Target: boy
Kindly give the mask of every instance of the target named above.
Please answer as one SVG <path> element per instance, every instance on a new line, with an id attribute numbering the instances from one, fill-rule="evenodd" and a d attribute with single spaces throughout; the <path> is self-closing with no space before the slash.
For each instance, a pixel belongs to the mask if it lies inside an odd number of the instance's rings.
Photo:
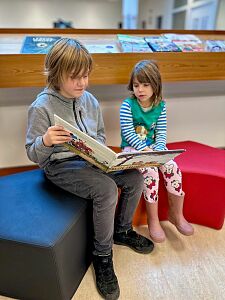
<path id="1" fill-rule="evenodd" d="M 98 290 L 105 299 L 117 299 L 119 295 L 119 285 L 113 268 L 112 253 L 113 237 L 114 243 L 128 246 L 140 253 L 150 253 L 153 248 L 153 243 L 144 237 L 137 234 L 132 228 L 132 218 L 143 189 L 143 177 L 137 170 L 131 170 L 106 174 L 67 149 L 62 144 L 71 140 L 70 134 L 63 127 L 54 125 L 54 113 L 100 142 L 105 144 L 105 137 L 103 119 L 98 102 L 93 95 L 85 91 L 88 84 L 88 77 L 92 68 L 92 59 L 85 47 L 76 40 L 67 38 L 63 38 L 56 42 L 46 57 L 45 64 L 45 73 L 47 77 L 47 86 L 37 97 L 30 107 L 28 114 L 28 124 L 26 144 L 27 156 L 34 162 L 38 163 L 44 170 L 48 179 L 61 188 L 83 198 L 90 199 L 93 203 L 94 244 L 93 255 L 93 262 Z M 121 195 L 115 218 L 115 212 L 118 196 L 118 187 L 121 188 Z"/>

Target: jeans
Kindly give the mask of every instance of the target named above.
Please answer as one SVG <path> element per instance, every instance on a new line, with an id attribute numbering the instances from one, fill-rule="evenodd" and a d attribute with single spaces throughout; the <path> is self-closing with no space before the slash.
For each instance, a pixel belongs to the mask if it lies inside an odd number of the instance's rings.
<path id="1" fill-rule="evenodd" d="M 61 188 L 78 196 L 89 200 L 93 202 L 93 215 L 94 237 L 94 249 L 93 254 L 98 255 L 103 255 L 111 253 L 113 241 L 114 226 L 116 232 L 126 231 L 132 227 L 132 219 L 143 190 L 143 175 L 137 170 L 127 170 L 109 173 L 105 173 L 81 158 L 74 157 L 76 158 L 64 159 L 55 161 L 48 164 L 44 170 L 48 179 Z M 120 199 L 117 206 L 118 196 L 118 186 L 121 190 Z"/>

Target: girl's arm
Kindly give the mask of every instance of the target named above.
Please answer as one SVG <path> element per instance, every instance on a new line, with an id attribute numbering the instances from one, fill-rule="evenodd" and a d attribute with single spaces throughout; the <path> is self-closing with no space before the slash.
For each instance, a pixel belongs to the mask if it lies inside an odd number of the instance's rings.
<path id="1" fill-rule="evenodd" d="M 156 124 L 155 133 L 156 137 L 155 138 L 155 142 L 152 146 L 153 150 L 158 150 L 158 151 L 167 149 L 166 148 L 167 130 L 167 122 L 166 107 L 166 103 L 160 115 Z"/>
<path id="2" fill-rule="evenodd" d="M 135 148 L 137 150 L 142 150 L 147 147 L 146 143 L 145 141 L 141 141 L 137 134 L 136 135 L 135 129 L 133 125 L 133 118 L 130 105 L 126 102 L 123 102 L 120 109 L 120 124 L 122 133 L 124 137 L 131 147 Z"/>

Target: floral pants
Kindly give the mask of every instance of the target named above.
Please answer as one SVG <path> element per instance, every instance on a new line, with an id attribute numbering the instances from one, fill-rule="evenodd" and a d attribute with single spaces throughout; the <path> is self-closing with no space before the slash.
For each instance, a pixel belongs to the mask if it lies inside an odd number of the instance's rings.
<path id="1" fill-rule="evenodd" d="M 167 190 L 169 192 L 172 194 L 179 196 L 183 195 L 184 193 L 182 189 L 182 175 L 180 170 L 178 166 L 174 160 L 170 160 L 170 161 L 163 165 L 159 167 L 155 167 L 143 168 L 139 169 L 142 174 L 143 174 L 144 180 L 144 186 L 143 193 L 145 200 L 151 203 L 157 202 L 158 200 L 159 178 L 159 170 L 160 170 L 162 174 L 164 179 L 164 183 Z M 136 150 L 130 147 L 125 147 L 124 151 L 127 152 L 131 152 Z"/>

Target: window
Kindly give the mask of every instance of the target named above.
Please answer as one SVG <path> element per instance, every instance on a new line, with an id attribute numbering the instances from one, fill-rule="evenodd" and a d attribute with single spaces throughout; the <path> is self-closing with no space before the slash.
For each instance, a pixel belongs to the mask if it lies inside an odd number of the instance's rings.
<path id="1" fill-rule="evenodd" d="M 173 25 L 172 25 L 173 27 L 171 28 L 176 29 L 185 29 L 185 23 L 186 15 L 186 11 L 183 11 L 175 13 L 173 15 Z"/>
<path id="2" fill-rule="evenodd" d="M 178 8 L 182 6 L 187 5 L 187 0 L 174 0 L 174 8 Z"/>

